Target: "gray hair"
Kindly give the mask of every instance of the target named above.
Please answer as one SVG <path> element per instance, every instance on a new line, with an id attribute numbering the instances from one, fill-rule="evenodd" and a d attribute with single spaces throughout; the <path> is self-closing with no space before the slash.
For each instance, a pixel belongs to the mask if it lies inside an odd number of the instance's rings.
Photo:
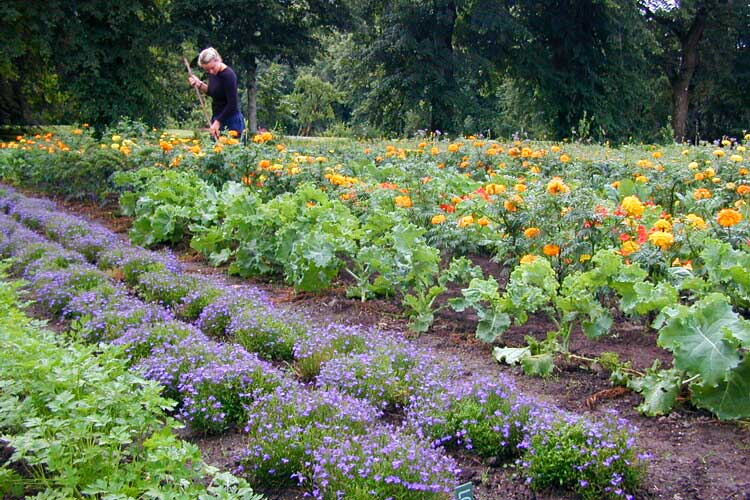
<path id="1" fill-rule="evenodd" d="M 209 63 L 212 61 L 217 60 L 222 63 L 222 59 L 220 55 L 217 50 L 212 47 L 208 47 L 200 52 L 198 59 L 199 65 L 204 65 Z"/>

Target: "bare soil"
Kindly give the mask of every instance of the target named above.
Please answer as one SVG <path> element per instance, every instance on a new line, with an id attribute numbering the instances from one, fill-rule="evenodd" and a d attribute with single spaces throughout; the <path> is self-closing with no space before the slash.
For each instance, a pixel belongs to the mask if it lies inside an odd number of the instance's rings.
<path id="1" fill-rule="evenodd" d="M 587 363 L 560 363 L 552 376 L 546 379 L 527 377 L 516 367 L 498 364 L 491 356 L 492 347 L 474 338 L 475 319 L 472 315 L 443 310 L 430 332 L 417 337 L 409 334 L 399 306 L 392 302 L 349 299 L 339 290 L 321 294 L 296 294 L 289 288 L 278 284 L 254 283 L 264 290 L 281 306 L 306 313 L 317 321 L 372 325 L 410 337 L 414 343 L 432 349 L 434 353 L 455 361 L 456 369 L 466 376 L 504 374 L 512 378 L 519 390 L 572 412 L 593 417 L 614 410 L 640 428 L 638 439 L 641 449 L 653 455 L 643 486 L 635 498 L 646 500 L 750 500 L 750 422 L 721 422 L 708 413 L 694 408 L 684 402 L 670 415 L 656 418 L 642 417 L 634 408 L 642 401 L 639 395 L 626 390 L 612 389 L 608 373 Z M 578 356 L 593 357 L 605 351 L 617 353 L 622 361 L 630 361 L 635 369 L 644 369 L 658 359 L 664 364 L 671 364 L 671 355 L 657 346 L 654 332 L 640 324 L 619 317 L 611 335 L 594 341 L 589 340 L 578 331 L 571 336 L 570 351 Z M 463 469 L 462 480 L 475 482 L 475 498 L 482 500 L 572 498 L 561 491 L 533 492 L 515 475 L 512 467 L 482 461 L 459 453 L 456 457 Z M 234 467 L 234 458 L 244 447 L 241 433 L 227 433 L 216 437 L 192 437 L 202 450 L 207 461 L 228 470 Z M 97 221 L 120 233 L 126 231 L 130 221 L 117 216 L 115 211 L 84 204 L 62 203 L 69 211 Z M 512 327 L 503 337 L 501 345 L 523 346 L 526 334 L 542 339 L 551 326 L 543 317 L 532 317 L 525 325 Z M 210 267 L 189 251 L 178 251 L 191 273 L 221 275 L 221 271 Z M 270 498 L 286 499 L 301 498 L 301 491 L 266 492 Z M 503 270 L 483 261 L 483 268 L 502 277 Z"/>

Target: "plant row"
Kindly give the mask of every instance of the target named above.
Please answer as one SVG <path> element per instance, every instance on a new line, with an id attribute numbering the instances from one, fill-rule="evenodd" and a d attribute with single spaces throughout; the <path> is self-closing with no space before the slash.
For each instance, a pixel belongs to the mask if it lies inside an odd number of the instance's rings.
<path id="1" fill-rule="evenodd" d="M 60 214 L 49 205 L 8 193 L 2 199 L 2 207 L 25 224 L 81 251 L 81 241 L 110 238 L 101 251 L 88 254 L 106 273 L 89 265 L 89 271 L 105 281 L 78 279 L 80 264 L 57 269 L 57 278 L 29 276 L 40 303 L 56 314 L 75 318 L 80 334 L 92 339 L 124 343 L 133 367 L 162 383 L 181 403 L 179 415 L 197 429 L 216 432 L 235 424 L 248 433 L 248 449 L 241 459 L 243 473 L 257 484 L 283 486 L 294 480 L 320 498 L 334 497 L 339 490 L 354 498 L 378 492 L 397 498 L 415 498 L 415 491 L 423 491 L 426 498 L 449 489 L 453 467 L 441 451 L 445 448 L 468 448 L 481 455 L 515 459 L 533 487 L 564 486 L 591 498 L 625 496 L 635 485 L 640 467 L 630 432 L 621 421 L 603 425 L 568 415 L 520 395 L 505 380 L 457 380 L 454 370 L 438 365 L 433 357 L 405 343 L 366 329 L 333 325 L 319 329 L 274 308 L 257 296 L 181 274 L 175 263 L 161 255 L 116 243 L 112 234 L 80 220 Z M 236 344 L 214 342 L 211 336 L 239 343 L 269 359 L 290 361 L 299 380 L 313 381 L 316 388 L 310 389 L 256 358 L 250 364 Z M 35 245 L 27 241 L 4 245 L 4 252 L 26 263 L 24 273 L 57 261 L 54 253 L 23 257 Z M 132 297 L 120 299 L 110 276 L 120 277 L 146 301 L 138 314 Z M 160 320 L 155 303 L 168 304 L 177 316 L 194 319 L 201 332 L 182 322 Z M 403 422 L 395 429 L 382 423 L 382 412 L 400 410 Z M 16 227 L 11 239 L 39 238 Z M 122 325 L 123 318 L 131 318 L 131 325 Z"/>
<path id="2" fill-rule="evenodd" d="M 177 438 L 175 432 L 180 426 L 168 415 L 175 403 L 160 395 L 161 387 L 128 370 L 120 350 L 105 345 L 89 346 L 71 342 L 44 328 L 43 324 L 27 317 L 18 288 L 20 283 L 7 281 L 5 265 L 0 273 L 0 380 L 0 429 L 4 448 L 9 448 L 7 457 L 0 465 L 0 493 L 5 498 L 67 499 L 72 498 L 176 498 L 261 500 L 244 481 L 203 463 L 197 447 Z"/>

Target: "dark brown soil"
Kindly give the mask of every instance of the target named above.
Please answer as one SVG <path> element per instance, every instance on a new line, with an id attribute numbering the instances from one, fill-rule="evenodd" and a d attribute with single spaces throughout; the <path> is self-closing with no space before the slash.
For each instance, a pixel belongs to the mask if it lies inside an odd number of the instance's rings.
<path id="1" fill-rule="evenodd" d="M 594 417 L 614 410 L 640 428 L 638 439 L 641 449 L 653 455 L 642 489 L 635 495 L 639 499 L 682 500 L 750 500 L 750 422 L 721 422 L 707 413 L 683 404 L 669 416 L 652 418 L 640 416 L 634 408 L 640 403 L 640 396 L 629 391 L 613 390 L 607 372 L 585 363 L 560 363 L 552 376 L 545 379 L 526 377 L 519 368 L 499 364 L 492 359 L 491 346 L 474 339 L 474 317 L 445 310 L 440 315 L 429 333 L 413 338 L 414 343 L 431 348 L 436 354 L 457 360 L 457 369 L 467 376 L 475 374 L 491 375 L 502 373 L 513 378 L 519 390 L 573 412 Z M 344 322 L 351 324 L 373 325 L 409 336 L 399 307 L 394 303 L 383 301 L 362 302 L 347 298 L 339 291 L 317 295 L 295 294 L 287 287 L 258 283 L 279 305 L 297 310 L 303 310 L 320 322 Z M 672 363 L 669 353 L 657 347 L 654 333 L 642 325 L 619 319 L 611 336 L 593 341 L 587 339 L 579 332 L 573 332 L 569 351 L 583 357 L 593 357 L 605 351 L 616 352 L 622 361 L 631 361 L 633 368 L 644 369 L 658 359 L 667 364 Z M 482 500 L 571 498 L 559 492 L 532 493 L 513 473 L 512 468 L 486 463 L 472 457 L 458 455 L 464 480 L 476 483 L 475 498 Z M 243 447 L 243 436 L 238 433 L 227 433 L 218 437 L 194 438 L 208 461 L 222 468 L 233 468 L 233 459 Z M 551 326 L 544 318 L 532 317 L 526 325 L 512 327 L 502 338 L 503 345 L 522 346 L 526 335 L 543 338 Z M 88 205 L 65 203 L 70 211 L 96 220 L 117 231 L 126 231 L 129 222 L 111 212 Z M 197 260 L 189 252 L 183 259 L 192 271 L 201 274 L 215 274 L 220 272 Z M 281 493 L 269 493 L 269 498 L 301 498 L 300 492 L 288 491 Z"/>

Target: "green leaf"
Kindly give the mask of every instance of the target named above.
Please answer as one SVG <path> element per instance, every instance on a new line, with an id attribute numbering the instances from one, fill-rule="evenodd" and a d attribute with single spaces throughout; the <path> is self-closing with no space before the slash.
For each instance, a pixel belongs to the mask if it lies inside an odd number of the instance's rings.
<path id="1" fill-rule="evenodd" d="M 740 357 L 737 347 L 737 335 L 744 337 L 747 333 L 750 324 L 738 316 L 732 309 L 724 295 L 716 293 L 708 296 L 690 307 L 678 306 L 659 333 L 658 344 L 674 352 L 674 366 L 693 375 L 699 374 L 706 385 L 715 385 L 727 379 L 728 373 L 740 363 Z"/>
<path id="2" fill-rule="evenodd" d="M 524 357 L 521 361 L 525 375 L 534 376 L 546 377 L 552 374 L 554 367 L 554 358 L 552 354 L 547 353 L 533 356 Z"/>
<path id="3" fill-rule="evenodd" d="M 721 382 L 716 386 L 711 386 L 707 384 L 696 384 L 691 386 L 693 402 L 698 406 L 710 410 L 723 420 L 746 418 L 750 417 L 750 356 L 746 355 L 743 361 L 729 373 L 727 380 Z"/>
<path id="4" fill-rule="evenodd" d="M 627 385 L 635 391 L 643 395 L 644 399 L 643 403 L 638 406 L 637 410 L 641 413 L 648 416 L 655 416 L 668 414 L 674 406 L 676 398 L 679 393 L 682 380 L 683 371 L 672 368 L 668 370 L 650 370 L 642 377 L 630 380 Z"/>
<path id="5" fill-rule="evenodd" d="M 478 310 L 479 321 L 476 332 L 476 337 L 485 342 L 492 343 L 504 333 L 511 324 L 511 319 L 509 315 L 503 312 L 498 311 L 494 309 Z"/>

